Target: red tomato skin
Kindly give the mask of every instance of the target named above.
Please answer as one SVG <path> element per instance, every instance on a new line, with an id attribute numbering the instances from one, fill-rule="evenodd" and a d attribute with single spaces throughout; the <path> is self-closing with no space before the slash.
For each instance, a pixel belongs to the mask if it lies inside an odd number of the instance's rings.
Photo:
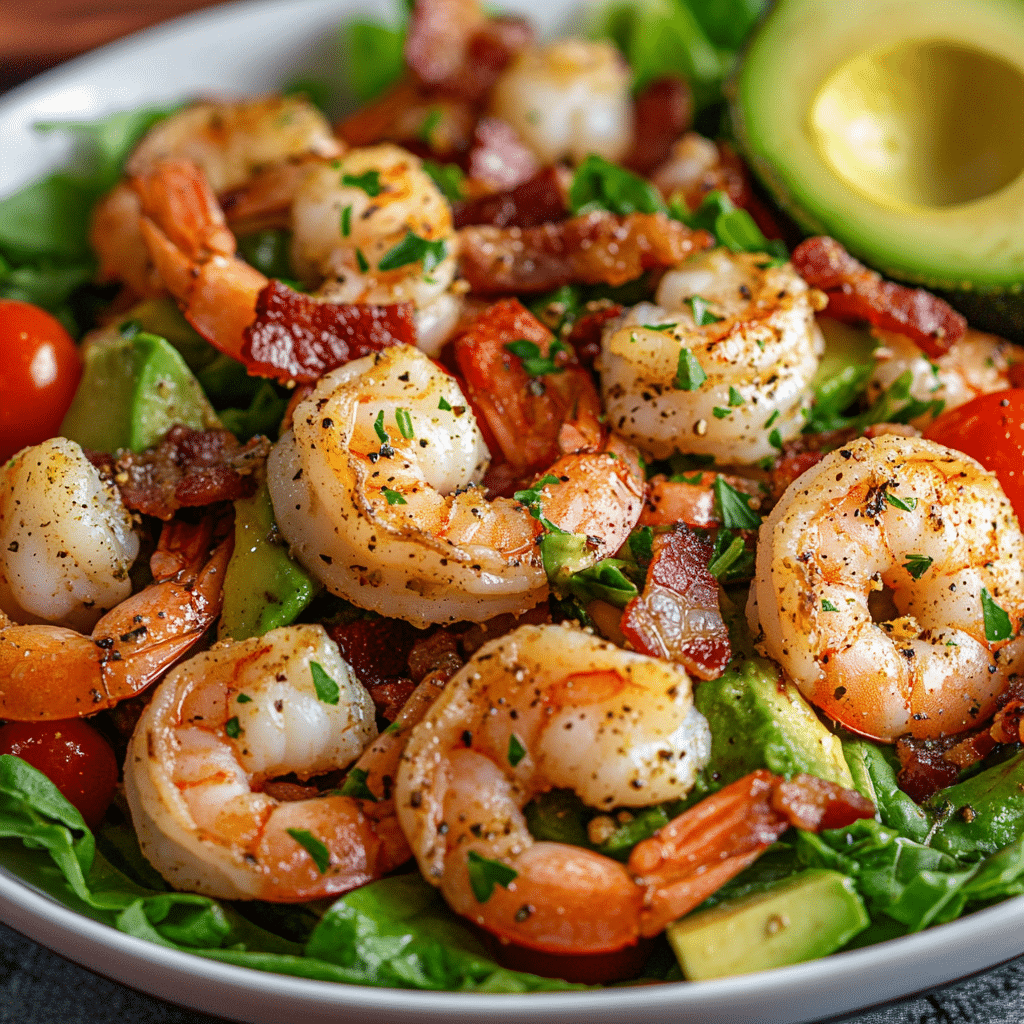
<path id="1" fill-rule="evenodd" d="M 39 307 L 16 300 L 0 300 L 0 353 L 3 363 L 0 379 L 0 465 L 23 447 L 39 443 L 56 435 L 77 388 L 82 372 L 81 361 L 75 343 L 59 321 Z"/>
<path id="2" fill-rule="evenodd" d="M 46 775 L 79 811 L 91 829 L 95 829 L 101 823 L 118 785 L 118 764 L 109 743 L 91 726 L 79 719 L 41 722 L 9 722 L 0 727 L 0 754 L 12 754 L 21 758 Z"/>
<path id="3" fill-rule="evenodd" d="M 925 437 L 971 456 L 996 475 L 1015 510 L 1019 523 L 1024 524 L 1024 388 L 1016 388 L 980 396 L 938 417 L 925 431 Z"/>

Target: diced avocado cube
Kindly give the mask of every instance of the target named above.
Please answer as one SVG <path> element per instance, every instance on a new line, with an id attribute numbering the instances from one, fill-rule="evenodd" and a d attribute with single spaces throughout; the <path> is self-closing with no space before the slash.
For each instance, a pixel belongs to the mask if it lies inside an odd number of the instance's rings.
<path id="1" fill-rule="evenodd" d="M 848 788 L 853 788 L 853 779 L 844 758 L 841 741 L 825 727 L 795 686 L 782 678 L 777 667 L 765 659 L 754 657 L 731 667 L 718 679 L 700 683 L 695 694 L 695 706 L 708 719 L 712 734 L 711 759 L 702 776 L 707 791 L 715 791 L 760 767 L 789 778 L 799 773 L 806 773 Z"/>
<path id="2" fill-rule="evenodd" d="M 319 585 L 288 553 L 287 547 L 279 540 L 269 493 L 264 485 L 253 497 L 235 501 L 235 545 L 225 576 L 223 592 L 223 607 L 219 627 L 219 638 L 246 639 L 292 623 L 317 593 Z"/>
<path id="3" fill-rule="evenodd" d="M 172 426 L 179 424 L 195 429 L 207 429 L 220 425 L 215 412 L 180 354 L 164 338 L 144 333 L 125 338 L 112 330 L 97 337 L 84 348 L 84 374 L 61 427 L 61 434 L 85 447 L 111 453 L 124 448 L 141 451 L 158 443 Z"/>
<path id="4" fill-rule="evenodd" d="M 695 981 L 757 972 L 819 958 L 839 950 L 871 922 L 850 878 L 834 870 L 810 869 L 761 891 L 696 912 L 668 926 L 666 933 L 686 978 Z"/>

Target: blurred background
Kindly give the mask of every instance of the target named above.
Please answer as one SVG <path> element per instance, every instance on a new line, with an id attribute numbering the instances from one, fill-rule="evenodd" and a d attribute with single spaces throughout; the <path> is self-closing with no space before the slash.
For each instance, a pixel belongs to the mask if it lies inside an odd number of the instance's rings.
<path id="1" fill-rule="evenodd" d="M 212 6 L 218 0 L 0 0 L 0 90 L 10 87 L 77 54 L 150 25 L 203 7 Z"/>

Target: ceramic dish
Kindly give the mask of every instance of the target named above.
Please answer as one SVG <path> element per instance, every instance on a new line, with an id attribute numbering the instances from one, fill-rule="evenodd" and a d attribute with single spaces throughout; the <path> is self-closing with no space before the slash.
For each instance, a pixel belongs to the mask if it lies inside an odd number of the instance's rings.
<path id="1" fill-rule="evenodd" d="M 0 865 L 0 918 L 17 930 L 92 970 L 161 998 L 232 1019 L 279 1024 L 370 1020 L 398 1024 L 514 1019 L 519 1024 L 580 1021 L 599 1024 L 631 1020 L 639 1024 L 667 1021 L 712 1024 L 788 1024 L 846 1013 L 938 985 L 993 966 L 1024 952 L 1024 896 L 918 935 L 768 973 L 709 982 L 515 997 L 385 990 L 309 981 L 224 965 L 141 941 L 68 910 Z M 34 132 L 31 125 L 41 120 L 93 118 L 115 110 L 206 94 L 239 95 L 270 91 L 297 74 L 336 65 L 334 47 L 338 23 L 355 12 L 390 16 L 390 7 L 367 0 L 268 0 L 232 4 L 195 14 L 106 47 L 11 91 L 0 103 L 0 197 L 71 157 L 66 138 Z M 504 0 L 500 6 L 525 12 L 546 32 L 567 25 L 570 12 L 564 0 Z"/>

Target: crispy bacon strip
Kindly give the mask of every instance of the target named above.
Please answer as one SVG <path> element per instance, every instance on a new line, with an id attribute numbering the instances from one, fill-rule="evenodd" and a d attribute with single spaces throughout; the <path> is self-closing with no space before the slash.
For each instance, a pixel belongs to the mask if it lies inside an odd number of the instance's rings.
<path id="1" fill-rule="evenodd" d="M 91 462 L 115 481 L 126 507 L 163 520 L 170 520 L 179 508 L 202 506 L 251 496 L 257 488 L 256 470 L 270 452 L 267 438 L 256 437 L 242 447 L 230 432 L 223 430 L 198 431 L 180 425 L 172 428 L 157 447 L 140 453 L 125 452 L 116 458 L 108 453 L 87 452 Z"/>
<path id="2" fill-rule="evenodd" d="M 754 861 L 792 825 L 810 831 L 840 827 L 874 814 L 874 806 L 859 794 L 803 773 L 789 781 L 760 768 L 713 794 L 672 820 L 652 837 L 637 844 L 630 856 L 629 870 L 645 890 L 644 909 L 641 914 L 641 935 L 657 935 L 671 922 L 683 916 Z"/>
<path id="3" fill-rule="evenodd" d="M 655 79 L 634 98 L 634 138 L 630 151 L 623 160 L 624 166 L 646 177 L 670 157 L 673 144 L 691 125 L 693 113 L 693 96 L 688 84 L 682 79 L 673 76 Z"/>
<path id="4" fill-rule="evenodd" d="M 524 368 L 521 359 L 507 350 L 504 345 L 520 340 L 532 341 L 545 356 L 554 340 L 550 332 L 515 299 L 503 299 L 479 314 L 453 343 L 453 353 L 473 408 L 482 416 L 512 472 L 510 481 L 528 476 L 554 462 L 565 450 L 560 443 L 567 422 L 572 424 L 573 450 L 597 450 L 603 440 L 603 430 L 598 420 L 601 409 L 599 396 L 588 372 L 573 363 L 572 352 L 558 357 L 562 371 L 532 378 Z"/>
<path id="5" fill-rule="evenodd" d="M 824 291 L 829 299 L 828 314 L 838 319 L 852 321 L 867 321 L 875 327 L 906 335 L 932 359 L 942 355 L 965 335 L 967 321 L 943 300 L 922 289 L 915 289 L 884 280 L 850 255 L 839 242 L 827 236 L 816 236 L 806 240 L 794 250 L 791 259 L 796 270 L 810 285 Z"/>
<path id="6" fill-rule="evenodd" d="M 474 225 L 489 225 L 500 228 L 512 227 L 527 228 L 564 219 L 568 213 L 566 198 L 568 190 L 567 173 L 563 168 L 548 167 L 513 188 L 460 204 L 454 210 L 454 224 L 458 228 Z"/>
<path id="7" fill-rule="evenodd" d="M 621 285 L 639 276 L 646 269 L 676 265 L 694 252 L 712 246 L 713 238 L 705 231 L 694 231 L 660 213 L 622 216 L 598 211 L 564 221 L 525 229 L 478 226 L 460 230 L 462 272 L 474 291 L 482 294 L 543 292 L 571 283 Z"/>
<path id="8" fill-rule="evenodd" d="M 245 331 L 243 357 L 250 373 L 275 378 L 282 381 L 313 382 L 328 371 L 347 362 L 397 343 L 415 344 L 416 334 L 411 303 L 383 306 L 337 304 L 320 302 L 277 281 L 271 281 L 260 293 L 256 305 L 256 319 Z"/>
<path id="9" fill-rule="evenodd" d="M 643 591 L 626 606 L 621 621 L 621 629 L 634 648 L 641 653 L 670 660 L 683 665 L 690 674 L 704 680 L 720 677 L 732 656 L 728 630 L 720 611 L 718 583 L 707 569 L 712 551 L 711 541 L 683 525 L 667 533 L 654 537 L 654 552 Z"/>

